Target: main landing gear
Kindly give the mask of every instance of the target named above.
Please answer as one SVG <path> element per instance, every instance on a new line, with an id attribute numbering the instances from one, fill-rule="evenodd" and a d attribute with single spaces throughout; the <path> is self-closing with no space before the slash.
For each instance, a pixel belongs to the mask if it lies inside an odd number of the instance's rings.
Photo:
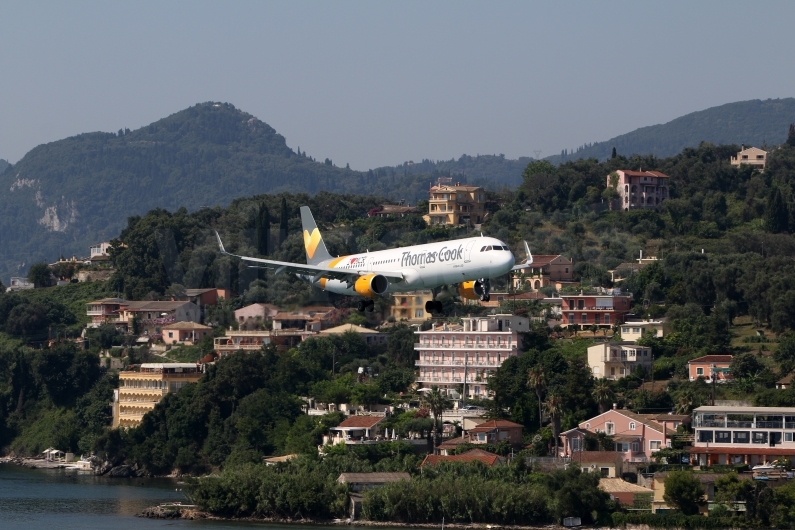
<path id="1" fill-rule="evenodd" d="M 374 305 L 375 305 L 373 300 L 359 300 L 357 304 L 357 308 L 360 313 L 365 311 L 370 312 L 374 312 Z"/>
<path id="2" fill-rule="evenodd" d="M 435 300 L 430 300 L 425 303 L 425 311 L 430 314 L 441 314 L 443 310 L 443 306 L 442 302 Z"/>

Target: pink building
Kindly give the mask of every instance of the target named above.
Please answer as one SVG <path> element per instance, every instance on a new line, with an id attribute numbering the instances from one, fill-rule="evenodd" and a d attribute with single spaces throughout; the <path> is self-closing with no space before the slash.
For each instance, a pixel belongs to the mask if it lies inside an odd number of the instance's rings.
<path id="1" fill-rule="evenodd" d="M 645 171 L 617 170 L 618 179 L 616 189 L 623 210 L 647 208 L 656 208 L 669 197 L 668 176 L 658 171 Z M 607 186 L 612 187 L 611 175 L 607 175 Z"/>
<path id="2" fill-rule="evenodd" d="M 518 356 L 521 346 L 521 333 L 529 331 L 529 322 L 527 318 L 510 315 L 493 315 L 489 317 L 465 317 L 462 324 L 434 324 L 432 330 L 415 332 L 419 339 L 414 348 L 420 356 L 415 363 L 419 370 L 417 381 L 422 389 L 437 386 L 445 392 L 454 397 L 463 390 L 469 397 L 488 397 L 487 387 L 488 379 L 502 364 L 508 358 Z"/>
<path id="3" fill-rule="evenodd" d="M 273 318 L 279 312 L 279 308 L 277 306 L 270 304 L 255 303 L 234 311 L 235 319 L 237 322 L 241 324 L 251 320 L 264 322 Z"/>
<path id="4" fill-rule="evenodd" d="M 692 360 L 688 362 L 689 381 L 694 381 L 700 377 L 708 381 L 712 381 L 713 375 L 718 383 L 730 381 L 734 378 L 730 373 L 730 367 L 733 355 L 707 355 Z"/>
<path id="5" fill-rule="evenodd" d="M 672 436 L 676 434 L 674 424 L 681 424 L 681 418 L 672 416 L 669 421 L 663 416 L 657 416 L 655 421 L 648 416 L 634 413 L 628 410 L 615 408 L 579 424 L 578 428 L 561 433 L 562 448 L 561 456 L 573 457 L 574 453 L 581 450 L 585 437 L 594 436 L 599 432 L 603 432 L 613 438 L 616 452 L 622 453 L 623 462 L 645 462 L 657 451 L 670 445 Z"/>
<path id="6" fill-rule="evenodd" d="M 633 296 L 629 294 L 581 294 L 561 294 L 562 303 L 561 312 L 564 327 L 577 326 L 587 327 L 594 324 L 598 326 L 610 328 L 615 324 L 623 323 L 626 316 L 630 311 L 630 304 Z"/>

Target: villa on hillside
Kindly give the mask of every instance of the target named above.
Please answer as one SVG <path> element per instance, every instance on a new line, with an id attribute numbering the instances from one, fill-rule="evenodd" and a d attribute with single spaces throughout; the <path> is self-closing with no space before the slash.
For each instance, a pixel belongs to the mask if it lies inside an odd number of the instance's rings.
<path id="1" fill-rule="evenodd" d="M 743 145 L 736 156 L 731 157 L 730 164 L 734 166 L 747 165 L 752 167 L 761 171 L 765 170 L 766 163 L 767 151 L 754 147 L 745 148 Z"/>

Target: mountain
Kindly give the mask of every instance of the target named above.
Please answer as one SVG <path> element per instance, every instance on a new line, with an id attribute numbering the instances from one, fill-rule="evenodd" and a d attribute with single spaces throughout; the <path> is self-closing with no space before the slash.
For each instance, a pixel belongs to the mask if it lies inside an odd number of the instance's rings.
<path id="1" fill-rule="evenodd" d="M 2 159 L 0 159 L 0 174 L 2 174 L 9 165 L 9 164 L 6 160 Z"/>
<path id="2" fill-rule="evenodd" d="M 663 124 L 644 127 L 603 142 L 599 142 L 580 147 L 574 152 L 551 156 L 545 159 L 556 165 L 564 161 L 586 158 L 608 159 L 614 146 L 618 153 L 626 156 L 652 154 L 658 157 L 667 157 L 680 153 L 685 147 L 696 147 L 702 142 L 709 142 L 714 144 L 777 145 L 786 140 L 789 124 L 795 122 L 795 97 L 781 99 L 753 100 L 731 103 L 688 114 Z"/>
<path id="3" fill-rule="evenodd" d="M 118 236 L 129 216 L 141 215 L 154 208 L 195 210 L 207 206 L 226 206 L 235 199 L 264 193 L 299 192 L 314 194 L 320 191 L 374 195 L 414 202 L 427 197 L 428 181 L 439 176 L 453 176 L 466 183 L 517 184 L 526 162 L 505 160 L 504 156 L 462 157 L 458 161 L 410 163 L 363 172 L 334 166 L 331 160 L 320 162 L 287 146 L 285 138 L 264 122 L 228 104 L 212 102 L 196 105 L 134 131 L 87 133 L 38 146 L 0 174 L 0 236 L 0 278 L 25 273 L 31 264 L 41 260 L 54 261 L 60 256 L 86 256 L 90 245 Z"/>

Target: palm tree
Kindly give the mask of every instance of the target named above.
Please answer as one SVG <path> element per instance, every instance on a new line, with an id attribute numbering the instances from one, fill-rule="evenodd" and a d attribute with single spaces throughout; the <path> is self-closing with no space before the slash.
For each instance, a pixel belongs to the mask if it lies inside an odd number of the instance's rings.
<path id="1" fill-rule="evenodd" d="M 558 394 L 550 393 L 545 401 L 544 406 L 551 419 L 551 426 L 555 444 L 555 457 L 558 457 L 558 446 L 560 431 L 561 417 L 564 411 L 564 405 L 563 400 Z"/>
<path id="2" fill-rule="evenodd" d="M 690 414 L 692 411 L 695 399 L 695 398 L 691 390 L 687 389 L 680 394 L 677 398 L 676 405 L 676 412 L 679 414 Z"/>
<path id="3" fill-rule="evenodd" d="M 607 409 L 607 405 L 613 401 L 615 395 L 608 380 L 601 378 L 595 382 L 592 392 L 592 396 L 597 403 L 599 407 L 600 414 L 605 412 Z"/>
<path id="4" fill-rule="evenodd" d="M 538 399 L 539 415 L 539 430 L 542 426 L 542 400 L 541 396 L 546 384 L 546 375 L 543 369 L 539 364 L 529 369 L 528 374 L 528 385 L 533 388 Z"/>
<path id="5" fill-rule="evenodd" d="M 442 394 L 438 387 L 434 385 L 431 387 L 431 391 L 426 393 L 424 400 L 424 405 L 431 413 L 433 417 L 435 437 L 434 443 L 436 447 L 441 443 L 441 424 L 440 422 L 443 411 L 449 407 L 449 401 L 444 394 Z"/>

